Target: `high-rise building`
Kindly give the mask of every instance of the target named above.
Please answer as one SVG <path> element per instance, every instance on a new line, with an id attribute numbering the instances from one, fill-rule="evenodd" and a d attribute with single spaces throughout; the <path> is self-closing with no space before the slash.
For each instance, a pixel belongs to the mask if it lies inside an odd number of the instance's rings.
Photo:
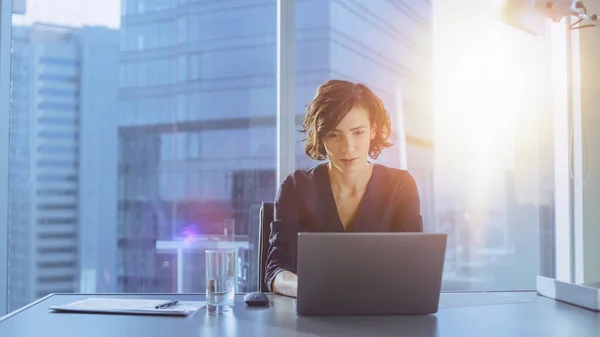
<path id="1" fill-rule="evenodd" d="M 229 218 L 235 219 L 236 235 L 249 233 L 251 210 L 262 201 L 272 201 L 275 195 L 276 141 L 276 0 L 263 0 L 151 2 L 122 0 L 120 68 L 119 173 L 119 262 L 118 290 L 128 292 L 177 291 L 203 291 L 203 253 L 186 250 L 187 254 L 156 250 L 157 241 L 177 241 L 192 233 L 222 233 L 222 224 Z M 433 121 L 430 99 L 432 5 L 430 1 L 389 1 L 357 2 L 309 0 L 296 2 L 296 120 L 299 128 L 307 105 L 319 84 L 334 78 L 364 82 L 375 90 L 384 101 L 392 117 L 394 147 L 387 150 L 379 160 L 391 166 L 409 168 L 418 182 L 426 226 L 432 227 L 434 206 L 433 183 Z M 296 168 L 307 168 L 315 163 L 307 159 L 300 142 L 296 148 Z M 180 265 L 186 272 L 177 271 L 178 255 L 186 261 Z"/>
<path id="2" fill-rule="evenodd" d="M 16 26 L 13 30 L 12 104 L 10 130 L 10 160 L 9 259 L 9 309 L 17 308 L 49 293 L 79 291 L 80 280 L 90 283 L 89 276 L 81 275 L 94 240 L 98 240 L 97 233 L 88 233 L 91 227 L 82 221 L 98 215 L 110 220 L 111 214 L 98 210 L 99 204 L 91 205 L 92 199 L 87 197 L 93 190 L 91 181 L 104 179 L 104 175 L 93 176 L 90 167 L 109 157 L 116 157 L 116 146 L 109 156 L 91 145 L 90 138 L 98 135 L 82 131 L 82 127 L 92 125 L 102 134 L 109 134 L 111 126 L 106 123 L 96 123 L 117 111 L 116 85 L 118 40 L 116 32 L 103 28 L 72 28 L 41 24 L 30 26 Z M 102 102 L 104 111 L 94 110 L 97 102 Z M 97 58 L 94 54 L 110 55 L 112 50 L 112 58 Z M 111 77 L 111 72 L 115 74 L 110 81 L 101 81 L 100 77 Z M 116 173 L 112 181 L 103 181 L 115 187 Z M 112 209 L 112 222 L 116 217 L 116 208 Z M 105 195 L 101 198 L 115 198 L 116 186 L 114 195 Z"/>
<path id="3" fill-rule="evenodd" d="M 8 304 L 9 310 L 25 305 L 36 295 L 32 288 L 32 271 L 31 264 L 34 263 L 32 240 L 33 234 L 30 189 L 30 181 L 31 169 L 30 160 L 31 156 L 30 133 L 30 91 L 29 87 L 30 79 L 30 72 L 29 27 L 21 27 L 15 26 L 13 30 L 12 81 L 12 94 L 10 132 L 10 141 L 9 204 L 9 253 L 9 272 L 8 285 L 9 289 Z"/>

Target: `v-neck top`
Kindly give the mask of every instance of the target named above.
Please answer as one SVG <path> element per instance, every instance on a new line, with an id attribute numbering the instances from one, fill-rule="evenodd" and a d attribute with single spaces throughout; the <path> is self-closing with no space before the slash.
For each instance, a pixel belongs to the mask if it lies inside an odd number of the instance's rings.
<path id="1" fill-rule="evenodd" d="M 329 177 L 327 163 L 322 163 L 308 170 L 296 170 L 281 183 L 276 196 L 274 208 L 274 220 L 271 224 L 270 243 L 265 269 L 265 281 L 270 290 L 272 282 L 276 275 L 284 269 L 296 273 L 297 255 L 297 234 L 301 232 L 423 232 L 422 219 L 420 213 L 420 201 L 416 182 L 408 171 L 392 168 L 379 164 L 375 164 L 363 196 L 350 226 L 345 230 L 338 212 Z"/>

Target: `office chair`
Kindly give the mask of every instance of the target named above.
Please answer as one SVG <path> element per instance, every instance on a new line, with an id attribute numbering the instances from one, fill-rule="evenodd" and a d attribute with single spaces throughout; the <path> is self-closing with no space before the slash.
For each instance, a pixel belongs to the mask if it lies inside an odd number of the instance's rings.
<path id="1" fill-rule="evenodd" d="M 266 261 L 269 247 L 270 225 L 274 218 L 274 204 L 271 202 L 263 202 L 260 209 L 260 217 L 259 240 L 259 287 L 259 292 L 270 292 L 265 281 L 265 275 Z"/>

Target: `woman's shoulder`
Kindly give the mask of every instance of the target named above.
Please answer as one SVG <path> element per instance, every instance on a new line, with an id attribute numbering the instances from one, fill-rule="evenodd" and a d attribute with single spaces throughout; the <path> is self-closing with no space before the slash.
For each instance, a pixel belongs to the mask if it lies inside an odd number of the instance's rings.
<path id="1" fill-rule="evenodd" d="M 404 184 L 407 183 L 414 183 L 415 180 L 408 170 L 390 167 L 385 165 L 375 163 L 374 168 L 378 171 L 382 181 L 388 183 Z"/>
<path id="2" fill-rule="evenodd" d="M 313 183 L 318 183 L 318 180 L 322 177 L 321 173 L 325 167 L 326 163 L 321 163 L 307 169 L 296 169 L 285 178 L 282 184 L 289 184 L 295 186 L 307 186 Z"/>

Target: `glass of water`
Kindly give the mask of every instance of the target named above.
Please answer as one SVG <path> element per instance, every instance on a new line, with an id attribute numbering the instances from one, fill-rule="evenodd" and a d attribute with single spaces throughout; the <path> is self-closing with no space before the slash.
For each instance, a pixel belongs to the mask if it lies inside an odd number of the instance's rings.
<path id="1" fill-rule="evenodd" d="M 234 283 L 235 269 L 235 250 L 231 249 L 225 249 L 221 250 L 206 250 L 206 304 L 208 312 L 218 314 L 231 312 L 233 308 L 235 291 Z"/>

